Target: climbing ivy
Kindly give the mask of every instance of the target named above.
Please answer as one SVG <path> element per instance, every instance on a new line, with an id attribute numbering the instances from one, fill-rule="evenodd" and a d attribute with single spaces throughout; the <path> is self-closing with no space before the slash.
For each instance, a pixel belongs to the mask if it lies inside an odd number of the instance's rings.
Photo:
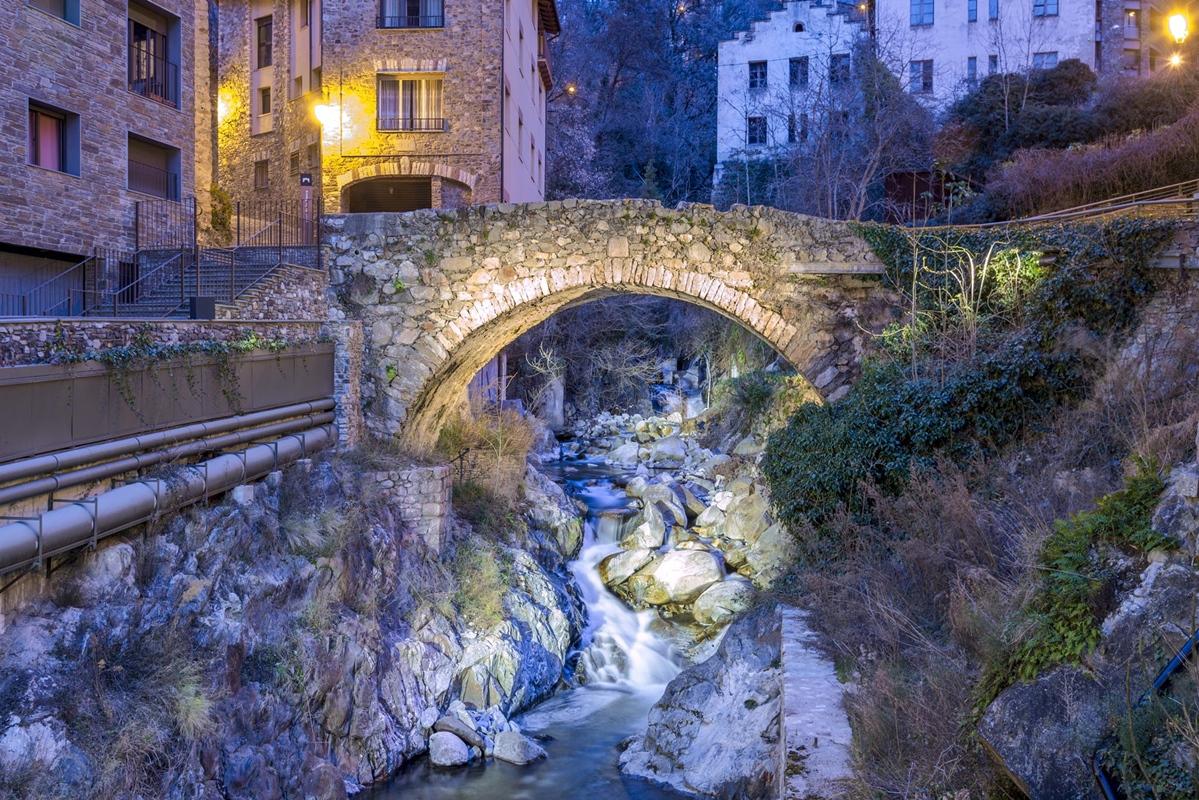
<path id="1" fill-rule="evenodd" d="M 1173 541 L 1151 529 L 1151 518 L 1165 485 L 1156 464 L 1142 461 L 1123 489 L 1101 498 L 1094 510 L 1079 513 L 1063 520 L 1057 520 L 1038 557 L 1038 567 L 1041 574 L 1039 586 L 1015 626 L 1025 631 L 1000 664 L 991 664 L 980 682 L 977 709 L 981 713 L 1002 690 L 1017 680 L 1032 680 L 1057 664 L 1078 662 L 1100 642 L 1098 598 L 1104 585 L 1102 544 L 1141 554 L 1157 548 L 1173 548 Z"/>

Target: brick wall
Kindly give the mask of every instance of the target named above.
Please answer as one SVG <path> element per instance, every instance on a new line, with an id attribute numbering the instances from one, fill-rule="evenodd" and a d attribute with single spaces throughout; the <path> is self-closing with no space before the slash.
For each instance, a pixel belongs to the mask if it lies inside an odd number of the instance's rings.
<path id="1" fill-rule="evenodd" d="M 134 201 L 144 196 L 127 190 L 127 148 L 129 132 L 180 149 L 182 195 L 191 194 L 194 184 L 194 139 L 197 134 L 194 98 L 194 54 L 196 6 L 207 16 L 208 0 L 156 0 L 155 5 L 179 18 L 180 66 L 180 108 L 171 107 L 128 90 L 127 4 L 82 0 L 79 26 L 35 9 L 20 0 L 0 4 L 0 220 L 0 243 L 85 255 L 95 246 L 129 249 Z M 76 176 L 28 165 L 28 102 L 30 98 L 80 116 L 80 174 Z"/>

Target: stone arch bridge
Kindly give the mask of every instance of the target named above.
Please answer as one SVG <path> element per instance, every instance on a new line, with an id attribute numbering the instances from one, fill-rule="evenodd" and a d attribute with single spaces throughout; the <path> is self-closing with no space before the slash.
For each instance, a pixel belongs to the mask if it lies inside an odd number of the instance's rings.
<path id="1" fill-rule="evenodd" d="M 757 207 L 736 207 L 727 213 L 698 205 L 667 209 L 655 202 L 637 200 L 567 201 L 388 214 L 351 214 L 328 217 L 325 248 L 340 312 L 363 323 L 365 342 L 362 395 L 367 428 L 379 436 L 399 435 L 411 446 L 431 445 L 447 414 L 460 408 L 469 380 L 506 345 L 565 306 L 615 292 L 650 294 L 690 301 L 739 322 L 778 350 L 825 398 L 837 399 L 853 380 L 870 336 L 899 315 L 895 297 L 880 284 L 881 264 L 850 224 Z"/>

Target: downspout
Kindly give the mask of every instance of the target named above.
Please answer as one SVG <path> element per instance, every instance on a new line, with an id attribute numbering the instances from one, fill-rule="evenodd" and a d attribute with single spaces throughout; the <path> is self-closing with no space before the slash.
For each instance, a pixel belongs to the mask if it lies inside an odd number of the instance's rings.
<path id="1" fill-rule="evenodd" d="M 239 453 L 222 455 L 192 466 L 182 467 L 169 479 L 147 479 L 133 482 L 97 495 L 61 506 L 32 519 L 13 522 L 0 527 L 0 574 L 39 564 L 47 558 L 87 545 L 93 545 L 100 539 L 153 519 L 166 512 L 176 510 L 260 477 L 334 443 L 335 435 L 332 425 L 324 425 L 266 443 L 254 445 Z"/>

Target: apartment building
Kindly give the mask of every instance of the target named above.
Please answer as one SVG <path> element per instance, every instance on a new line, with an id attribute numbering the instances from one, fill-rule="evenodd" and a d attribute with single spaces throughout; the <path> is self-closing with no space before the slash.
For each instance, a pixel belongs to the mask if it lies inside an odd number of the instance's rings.
<path id="1" fill-rule="evenodd" d="M 724 161 L 745 156 L 759 158 L 773 155 L 789 148 L 804 146 L 814 125 L 841 106 L 849 107 L 848 96 L 853 93 L 852 64 L 855 49 L 869 33 L 864 16 L 855 6 L 828 0 L 793 0 L 761 21 L 719 45 L 718 62 L 717 149 L 718 153 L 717 184 Z"/>
<path id="2" fill-rule="evenodd" d="M 130 0 L 118 3 L 101 0 L 0 0 L 0 174 L 0 313 L 19 313 L 18 300 L 22 293 L 64 271 L 99 248 L 121 250 L 133 248 L 133 211 L 138 200 L 177 200 L 211 184 L 213 167 L 207 69 L 197 74 L 196 63 L 206 66 L 209 25 L 209 0 Z"/>
<path id="3" fill-rule="evenodd" d="M 838 78 L 852 75 L 855 45 L 868 44 L 908 90 L 939 111 L 978 84 L 987 74 L 1052 68 L 1065 59 L 1078 59 L 1098 73 L 1141 77 L 1172 66 L 1170 58 L 1175 48 L 1167 29 L 1167 15 L 1179 9 L 1137 0 L 856 0 L 856 5 L 829 0 L 786 0 L 781 8 L 719 45 L 717 163 L 770 156 L 785 148 L 801 146 L 812 120 L 811 105 L 828 104 L 839 89 Z"/>
<path id="4" fill-rule="evenodd" d="M 876 0 L 875 25 L 881 55 L 891 63 L 909 89 L 939 109 L 963 94 L 988 74 L 1051 68 L 1064 59 L 1078 59 L 1097 73 L 1145 76 L 1167 67 L 1173 47 L 1167 35 L 1165 9 L 1141 0 L 1099 0 L 1085 3 L 1074 0 Z"/>
<path id="5" fill-rule="evenodd" d="M 322 195 L 326 211 L 401 211 L 503 201 L 520 202 L 542 199 L 544 190 L 546 101 L 552 78 L 545 40 L 560 33 L 555 0 L 486 0 L 468 5 L 458 0 L 236 0 L 221 6 L 218 58 L 218 152 L 220 183 L 235 201 Z"/>

